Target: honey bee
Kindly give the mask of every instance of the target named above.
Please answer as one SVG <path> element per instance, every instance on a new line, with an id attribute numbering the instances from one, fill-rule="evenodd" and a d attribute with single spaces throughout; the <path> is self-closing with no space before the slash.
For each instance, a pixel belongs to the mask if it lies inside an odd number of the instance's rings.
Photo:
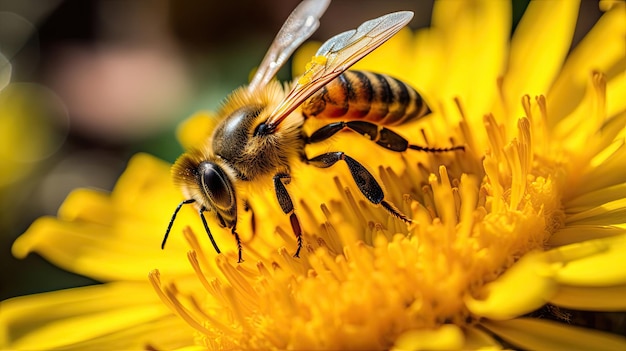
<path id="1" fill-rule="evenodd" d="M 331 1 L 304 0 L 290 15 L 277 35 L 249 85 L 237 89 L 227 98 L 218 112 L 220 121 L 205 144 L 180 156 L 172 168 L 173 177 L 186 199 L 176 207 L 168 226 L 162 243 L 164 247 L 177 214 L 183 205 L 194 204 L 216 252 L 220 253 L 203 213 L 212 211 L 221 227 L 229 229 L 237 242 L 239 262 L 242 262 L 241 240 L 237 231 L 238 210 L 245 207 L 240 201 L 235 185 L 241 182 L 272 182 L 278 203 L 284 214 L 289 216 L 292 229 L 297 241 L 297 248 L 294 256 L 298 258 L 302 245 L 302 229 L 286 185 L 291 182 L 290 167 L 296 161 L 320 168 L 330 167 L 339 161 L 345 162 L 360 192 L 373 204 L 380 205 L 392 215 L 407 223 L 412 221 L 385 198 L 383 190 L 373 175 L 359 162 L 341 151 L 324 153 L 308 159 L 305 152 L 306 145 L 326 140 L 341 130 L 351 130 L 365 136 L 384 148 L 399 152 L 411 149 L 434 152 L 464 149 L 460 146 L 448 148 L 432 148 L 409 144 L 408 140 L 384 126 L 398 125 L 420 118 L 429 113 L 427 105 L 413 88 L 392 77 L 366 72 L 345 70 L 392 37 L 412 19 L 414 13 L 407 11 L 395 12 L 365 22 L 356 29 L 337 34 L 323 44 L 305 68 L 304 74 L 287 89 L 273 78 L 288 58 L 319 27 L 319 20 Z M 302 127 L 309 117 L 338 120 L 318 129 L 310 135 L 306 135 Z"/>

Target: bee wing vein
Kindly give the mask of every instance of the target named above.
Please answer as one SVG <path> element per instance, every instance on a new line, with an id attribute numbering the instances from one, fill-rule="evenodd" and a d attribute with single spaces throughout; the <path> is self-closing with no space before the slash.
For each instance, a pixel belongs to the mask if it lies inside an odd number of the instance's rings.
<path id="1" fill-rule="evenodd" d="M 323 86 L 346 70 L 352 65 L 382 44 L 395 34 L 412 19 L 413 13 L 409 11 L 401 11 L 382 16 L 365 22 L 357 28 L 338 34 L 322 44 L 313 60 L 308 64 L 305 73 L 294 85 L 287 95 L 271 114 L 267 122 L 272 130 L 276 130 L 283 120 L 304 101 Z"/>

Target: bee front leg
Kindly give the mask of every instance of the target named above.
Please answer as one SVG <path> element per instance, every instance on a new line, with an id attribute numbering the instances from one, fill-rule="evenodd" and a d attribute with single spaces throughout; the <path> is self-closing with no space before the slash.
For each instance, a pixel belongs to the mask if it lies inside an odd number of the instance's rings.
<path id="1" fill-rule="evenodd" d="M 367 121 L 349 121 L 347 122 L 341 121 L 328 124 L 320 128 L 311 134 L 306 141 L 309 143 L 316 143 L 327 139 L 343 129 L 349 129 L 362 135 L 373 141 L 377 144 L 389 150 L 399 152 L 403 152 L 409 149 L 428 152 L 444 152 L 456 150 L 464 150 L 464 146 L 455 146 L 447 148 L 433 148 L 410 144 L 408 140 L 395 132 L 389 129 Z"/>
<path id="2" fill-rule="evenodd" d="M 290 222 L 294 233 L 297 239 L 297 249 L 293 257 L 299 257 L 299 254 L 302 247 L 302 232 L 300 223 L 295 213 L 293 204 L 291 198 L 286 189 L 285 184 L 289 183 L 291 179 L 290 175 L 285 173 L 278 173 L 273 178 L 275 191 L 280 207 L 285 214 L 290 214 Z"/>
<path id="3" fill-rule="evenodd" d="M 374 204 L 380 204 L 389 212 L 394 216 L 408 223 L 412 220 L 402 213 L 392 204 L 384 200 L 384 193 L 381 187 L 371 173 L 360 163 L 343 152 L 329 152 L 307 160 L 307 163 L 320 168 L 327 168 L 333 165 L 340 160 L 345 161 L 352 176 L 358 188 L 367 199 Z"/>

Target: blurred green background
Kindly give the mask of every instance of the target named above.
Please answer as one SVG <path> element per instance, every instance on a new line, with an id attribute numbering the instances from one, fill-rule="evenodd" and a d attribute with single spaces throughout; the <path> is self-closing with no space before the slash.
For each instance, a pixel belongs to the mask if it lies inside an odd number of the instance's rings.
<path id="1" fill-rule="evenodd" d="M 11 243 L 37 218 L 44 215 L 54 215 L 65 197 L 74 188 L 87 187 L 111 190 L 131 155 L 142 150 L 172 162 L 182 151 L 174 136 L 176 124 L 197 110 L 214 108 L 230 91 L 247 82 L 250 71 L 259 63 L 276 32 L 299 0 L 252 1 L 122 1 L 0 0 L 0 51 L 11 64 L 11 83 L 0 95 L 0 240 L 0 301 L 10 297 L 96 283 L 89 279 L 60 270 L 33 253 L 23 260 L 13 258 L 10 251 Z M 409 26 L 420 29 L 430 24 L 432 1 L 400 0 L 392 1 L 337 0 L 331 4 L 313 40 L 324 40 L 342 31 L 353 28 L 366 20 L 397 10 L 412 10 L 417 14 Z M 578 39 L 586 32 L 599 16 L 596 1 L 583 1 Z M 517 22 L 528 3 L 514 0 L 513 23 Z M 279 74 L 280 79 L 290 79 L 288 64 Z M 157 232 L 154 245 L 159 245 L 161 238 Z M 9 67 L 3 64 L 3 75 Z"/>

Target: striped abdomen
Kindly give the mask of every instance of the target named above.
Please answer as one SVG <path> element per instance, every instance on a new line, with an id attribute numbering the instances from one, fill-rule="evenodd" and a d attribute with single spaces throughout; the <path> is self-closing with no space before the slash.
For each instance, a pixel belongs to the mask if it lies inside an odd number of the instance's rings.
<path id="1" fill-rule="evenodd" d="M 382 125 L 399 125 L 422 117 L 431 111 L 418 93 L 410 86 L 390 76 L 363 71 L 346 71 L 333 80 L 313 95 L 301 105 L 304 117 L 331 118 L 338 118 L 346 120 L 366 120 Z"/>

